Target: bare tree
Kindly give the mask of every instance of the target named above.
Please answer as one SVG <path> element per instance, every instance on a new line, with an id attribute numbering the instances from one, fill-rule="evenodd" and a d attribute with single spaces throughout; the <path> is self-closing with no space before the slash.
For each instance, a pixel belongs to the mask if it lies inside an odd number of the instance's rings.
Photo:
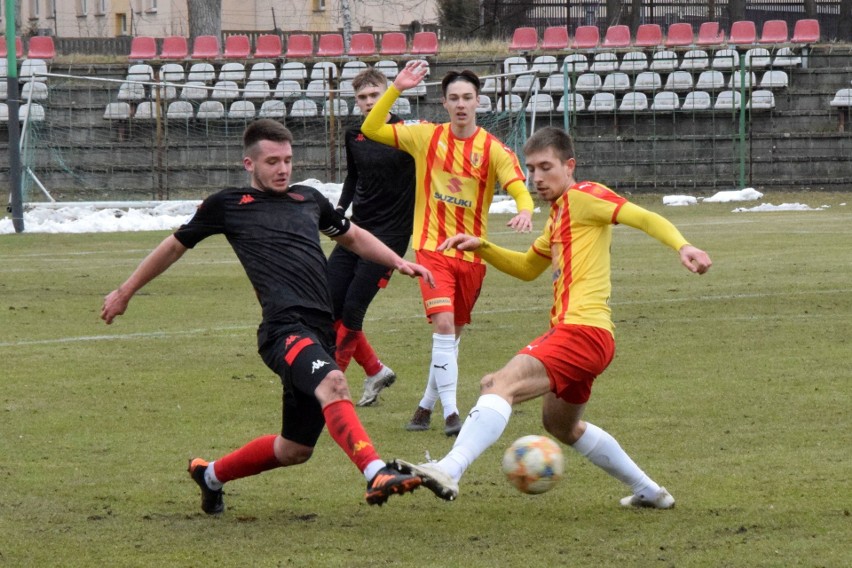
<path id="1" fill-rule="evenodd" d="M 627 22 L 634 36 L 640 24 L 641 20 L 641 14 L 644 4 L 643 0 L 632 0 L 630 12 L 629 17 L 629 22 Z"/>
<path id="2" fill-rule="evenodd" d="M 340 4 L 343 23 L 343 33 L 345 48 L 346 51 L 348 51 L 350 44 L 352 33 L 352 22 L 350 6 L 348 0 L 340 0 Z"/>
<path id="3" fill-rule="evenodd" d="M 745 19 L 745 14 L 746 0 L 730 0 L 728 8 L 730 12 L 730 22 L 740 21 Z"/>
<path id="4" fill-rule="evenodd" d="M 619 24 L 621 15 L 622 4 L 621 0 L 606 0 L 606 26 L 610 26 Z"/>
<path id="5" fill-rule="evenodd" d="M 804 11 L 806 18 L 811 19 L 815 19 L 817 16 L 817 4 L 816 0 L 804 0 Z"/>
<path id="6" fill-rule="evenodd" d="M 190 40 L 202 35 L 212 35 L 218 38 L 221 37 L 221 0 L 187 0 Z"/>
<path id="7" fill-rule="evenodd" d="M 838 25 L 838 35 L 837 39 L 846 40 L 848 41 L 852 36 L 852 0 L 840 0 L 840 15 Z"/>

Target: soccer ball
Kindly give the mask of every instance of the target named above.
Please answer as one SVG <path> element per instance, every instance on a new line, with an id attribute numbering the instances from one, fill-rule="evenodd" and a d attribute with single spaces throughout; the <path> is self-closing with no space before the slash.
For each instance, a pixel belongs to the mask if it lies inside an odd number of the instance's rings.
<path id="1" fill-rule="evenodd" d="M 563 456 L 560 446 L 548 437 L 539 435 L 528 435 L 518 439 L 505 451 L 502 461 L 502 469 L 510 483 L 523 493 L 532 494 L 539 494 L 550 490 L 562 476 L 564 471 L 564 463 Z"/>

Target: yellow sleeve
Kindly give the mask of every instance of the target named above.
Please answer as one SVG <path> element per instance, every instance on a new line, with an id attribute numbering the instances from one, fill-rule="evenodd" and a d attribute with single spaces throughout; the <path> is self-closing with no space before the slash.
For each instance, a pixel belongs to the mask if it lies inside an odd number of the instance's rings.
<path id="1" fill-rule="evenodd" d="M 515 180 L 509 184 L 506 188 L 507 193 L 515 200 L 519 212 L 524 210 L 532 212 L 534 207 L 533 199 L 522 180 Z"/>
<path id="2" fill-rule="evenodd" d="M 666 245 L 677 251 L 685 245 L 689 243 L 672 223 L 660 215 L 627 201 L 617 213 L 616 222 L 639 229 Z"/>
<path id="3" fill-rule="evenodd" d="M 391 146 L 397 147 L 396 135 L 393 126 L 385 122 L 385 120 L 393 104 L 401 93 L 392 83 L 370 111 L 362 124 L 361 129 L 362 133 L 370 139 Z"/>
<path id="4" fill-rule="evenodd" d="M 550 260 L 540 255 L 531 247 L 524 253 L 503 248 L 483 239 L 475 254 L 499 270 L 514 277 L 527 281 L 531 281 L 537 277 L 551 264 Z"/>

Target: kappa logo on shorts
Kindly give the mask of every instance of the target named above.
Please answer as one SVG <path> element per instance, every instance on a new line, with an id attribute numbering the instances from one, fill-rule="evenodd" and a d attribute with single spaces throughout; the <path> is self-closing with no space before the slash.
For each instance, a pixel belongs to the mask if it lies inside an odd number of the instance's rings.
<path id="1" fill-rule="evenodd" d="M 312 364 L 312 368 L 311 370 L 312 374 L 314 373 L 318 370 L 330 364 L 329 363 L 329 362 L 321 360 L 315 360 Z"/>
<path id="2" fill-rule="evenodd" d="M 290 335 L 285 341 L 285 348 L 289 348 L 292 344 L 294 342 L 300 338 L 299 336 L 295 335 Z"/>

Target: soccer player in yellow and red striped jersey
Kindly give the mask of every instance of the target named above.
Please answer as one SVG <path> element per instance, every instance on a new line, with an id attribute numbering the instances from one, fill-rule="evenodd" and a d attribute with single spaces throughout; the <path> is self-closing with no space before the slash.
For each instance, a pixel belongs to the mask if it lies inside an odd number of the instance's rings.
<path id="1" fill-rule="evenodd" d="M 415 211 L 412 244 L 418 262 L 431 269 L 436 279 L 436 287 L 420 286 L 426 314 L 433 326 L 432 356 L 426 390 L 407 428 L 412 431 L 428 430 L 434 405 L 440 399 L 444 417 L 444 433 L 449 436 L 456 435 L 461 427 L 456 400 L 458 373 L 458 344 L 463 327 L 471 321 L 470 315 L 480 292 L 485 274 L 485 266 L 478 257 L 469 252 L 454 250 L 438 251 L 438 245 L 451 235 L 462 233 L 486 237 L 488 214 L 497 183 L 516 200 L 519 213 L 506 224 L 523 233 L 531 229 L 532 200 L 525 186 L 525 178 L 515 154 L 495 137 L 476 124 L 476 111 L 480 86 L 479 78 L 471 71 L 451 71 L 442 80 L 442 102 L 450 117 L 449 123 L 386 123 L 385 118 L 400 93 L 419 84 L 424 78 L 428 69 L 424 61 L 412 61 L 398 74 L 393 83 L 375 105 L 362 125 L 362 131 L 368 138 L 400 149 L 414 156 L 416 171 Z"/>
<path id="2" fill-rule="evenodd" d="M 614 354 L 614 329 L 610 312 L 610 249 L 613 225 L 619 223 L 638 228 L 678 252 L 681 263 L 691 272 L 703 275 L 712 265 L 707 253 L 689 244 L 675 226 L 661 216 L 627 201 L 605 186 L 592 182 L 574 182 L 575 161 L 572 138 L 561 129 L 549 127 L 537 131 L 524 145 L 526 164 L 539 196 L 552 204 L 546 228 L 525 253 L 507 250 L 478 237 L 462 234 L 451 237 L 438 249 L 472 251 L 499 270 L 525 280 L 532 280 L 551 266 L 554 295 L 550 329 L 518 352 L 503 369 L 485 376 L 481 382 L 481 396 L 467 418 L 451 451 L 441 461 L 415 465 L 397 460 L 399 470 L 420 475 L 425 485 L 443 499 L 452 500 L 458 495 L 458 481 L 472 462 L 504 432 L 514 404 L 543 396 L 542 421 L 547 431 L 627 486 L 633 493 L 620 501 L 622 506 L 672 508 L 675 499 L 639 468 L 608 432 L 581 419 L 595 378 L 607 368 Z"/>

